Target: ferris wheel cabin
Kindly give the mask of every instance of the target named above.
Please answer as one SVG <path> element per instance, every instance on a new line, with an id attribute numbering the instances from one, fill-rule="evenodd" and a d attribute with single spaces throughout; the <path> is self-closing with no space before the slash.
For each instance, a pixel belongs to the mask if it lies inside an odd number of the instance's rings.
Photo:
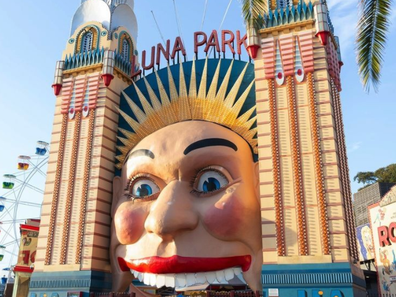
<path id="1" fill-rule="evenodd" d="M 13 189 L 15 184 L 14 181 L 16 177 L 15 175 L 7 174 L 4 175 L 5 181 L 3 183 L 3 189 Z"/>
<path id="2" fill-rule="evenodd" d="M 47 153 L 48 149 L 49 143 L 42 141 L 38 141 L 37 144 L 36 151 L 36 155 L 43 156 Z"/>
<path id="3" fill-rule="evenodd" d="M 0 196 L 0 212 L 3 212 L 5 208 L 5 205 L 3 203 L 4 200 L 5 202 L 6 198 L 2 196 Z"/>
<path id="4" fill-rule="evenodd" d="M 30 161 L 31 157 L 22 155 L 18 157 L 18 164 L 17 166 L 18 170 L 22 170 L 25 171 L 29 169 Z"/>
<path id="5" fill-rule="evenodd" d="M 3 260 L 6 247 L 4 245 L 0 245 L 0 261 L 2 261 Z"/>

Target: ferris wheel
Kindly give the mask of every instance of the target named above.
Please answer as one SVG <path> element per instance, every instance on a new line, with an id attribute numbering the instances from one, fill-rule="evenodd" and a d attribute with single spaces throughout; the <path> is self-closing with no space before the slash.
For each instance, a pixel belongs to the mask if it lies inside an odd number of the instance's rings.
<path id="1" fill-rule="evenodd" d="M 14 173 L 5 174 L 0 185 L 0 265 L 2 268 L 9 267 L 17 263 L 20 241 L 20 224 L 24 224 L 27 219 L 40 219 L 40 215 L 46 177 L 47 166 L 49 155 L 49 143 L 42 141 L 38 141 L 34 155 L 21 155 L 17 158 L 16 165 L 18 171 Z"/>

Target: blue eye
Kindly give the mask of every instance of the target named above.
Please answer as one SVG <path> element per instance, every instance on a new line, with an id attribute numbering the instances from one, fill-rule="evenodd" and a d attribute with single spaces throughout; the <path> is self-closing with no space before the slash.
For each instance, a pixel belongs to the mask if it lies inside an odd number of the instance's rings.
<path id="1" fill-rule="evenodd" d="M 133 183 L 132 187 L 131 192 L 132 197 L 136 199 L 142 199 L 153 195 L 159 192 L 160 190 L 159 188 L 152 180 L 148 179 L 138 179 L 137 181 Z"/>
<path id="2" fill-rule="evenodd" d="M 213 170 L 207 170 L 202 173 L 199 177 L 196 183 L 196 189 L 198 192 L 207 193 L 213 192 L 221 189 L 228 185 L 229 183 L 228 179 L 221 173 L 219 171 Z"/>
<path id="3" fill-rule="evenodd" d="M 152 194 L 153 191 L 150 185 L 147 184 L 143 184 L 137 189 L 136 194 L 137 196 L 142 197 L 153 195 Z"/>
<path id="4" fill-rule="evenodd" d="M 203 186 L 203 191 L 206 192 L 210 192 L 215 191 L 221 188 L 220 182 L 215 178 L 211 177 L 212 178 L 208 178 L 208 180 L 204 181 Z"/>

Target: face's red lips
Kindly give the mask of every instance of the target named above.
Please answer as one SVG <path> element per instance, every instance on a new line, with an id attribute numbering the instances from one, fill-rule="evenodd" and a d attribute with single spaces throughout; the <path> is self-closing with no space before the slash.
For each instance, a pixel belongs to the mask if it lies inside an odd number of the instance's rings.
<path id="1" fill-rule="evenodd" d="M 118 258 L 119 265 L 122 271 L 128 271 L 131 269 L 141 273 L 164 274 L 189 273 L 216 271 L 234 267 L 241 267 L 242 271 L 246 271 L 250 268 L 251 262 L 251 255 L 217 258 L 208 258 L 188 257 L 174 256 L 165 258 L 156 256 L 128 261 L 126 261 L 122 258 Z"/>

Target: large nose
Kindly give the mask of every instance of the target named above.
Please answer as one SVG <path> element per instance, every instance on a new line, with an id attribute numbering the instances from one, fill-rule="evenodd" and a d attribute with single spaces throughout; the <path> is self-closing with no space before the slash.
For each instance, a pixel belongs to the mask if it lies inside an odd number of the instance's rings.
<path id="1" fill-rule="evenodd" d="M 187 182 L 173 181 L 164 188 L 153 205 L 145 222 L 145 229 L 150 233 L 154 233 L 161 237 L 165 241 L 171 241 L 180 233 L 193 230 L 197 227 L 199 219 L 198 213 L 194 206 L 190 192 L 189 185 Z"/>

